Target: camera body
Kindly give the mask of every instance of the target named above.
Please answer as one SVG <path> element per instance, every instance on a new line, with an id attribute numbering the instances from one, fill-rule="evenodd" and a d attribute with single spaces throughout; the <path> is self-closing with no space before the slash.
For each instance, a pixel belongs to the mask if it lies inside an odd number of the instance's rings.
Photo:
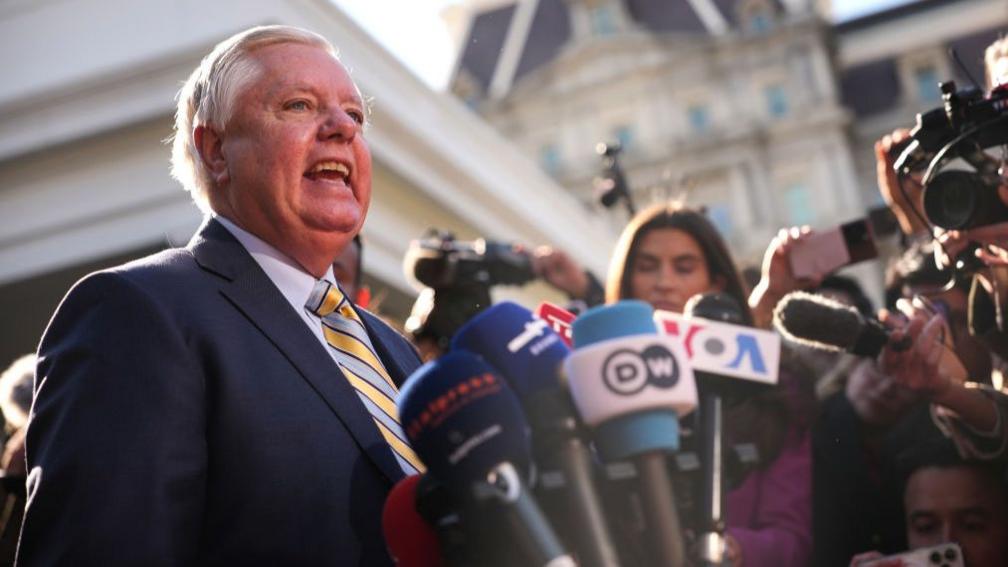
<path id="1" fill-rule="evenodd" d="M 924 188 L 923 200 L 925 213 L 932 223 L 941 228 L 963 230 L 1008 220 L 1008 208 L 997 195 L 998 185 L 1008 182 L 1008 174 L 999 161 L 986 153 L 987 148 L 1008 144 L 1008 89 L 1001 87 L 986 97 L 978 88 L 957 89 L 954 80 L 940 84 L 943 102 L 941 107 L 917 115 L 916 125 L 911 131 L 912 142 L 895 163 L 895 169 L 901 175 L 927 167 L 922 183 Z M 945 169 L 948 164 L 958 158 L 966 162 L 973 170 Z"/>
<path id="2" fill-rule="evenodd" d="M 435 289 L 478 286 L 489 288 L 494 285 L 520 285 L 535 279 L 529 254 L 515 250 L 511 244 L 479 239 L 469 242 L 457 241 L 451 233 L 434 231 L 423 238 L 412 241 L 406 255 L 405 264 L 406 272 L 423 285 Z"/>
<path id="3" fill-rule="evenodd" d="M 473 316 L 491 305 L 490 288 L 495 285 L 520 285 L 535 279 L 530 256 L 526 253 L 516 250 L 512 244 L 479 239 L 469 242 L 457 241 L 452 233 L 432 230 L 422 238 L 411 242 L 404 260 L 404 272 L 419 284 L 428 288 L 422 294 L 406 324 L 406 330 L 417 338 L 430 338 L 446 348 L 454 332 Z"/>

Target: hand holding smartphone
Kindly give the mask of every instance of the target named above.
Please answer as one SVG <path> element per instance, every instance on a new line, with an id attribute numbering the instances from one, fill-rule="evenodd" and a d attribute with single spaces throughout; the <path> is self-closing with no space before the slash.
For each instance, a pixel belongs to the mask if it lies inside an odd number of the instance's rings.
<path id="1" fill-rule="evenodd" d="M 961 550 L 957 543 L 945 543 L 936 546 L 914 550 L 869 561 L 858 565 L 859 567 L 965 567 Z"/>
<path id="2" fill-rule="evenodd" d="M 793 275 L 799 279 L 828 274 L 842 267 L 878 257 L 878 251 L 875 244 L 874 233 L 867 219 L 860 219 L 823 231 L 817 231 L 804 240 L 797 242 L 790 252 L 789 259 Z"/>

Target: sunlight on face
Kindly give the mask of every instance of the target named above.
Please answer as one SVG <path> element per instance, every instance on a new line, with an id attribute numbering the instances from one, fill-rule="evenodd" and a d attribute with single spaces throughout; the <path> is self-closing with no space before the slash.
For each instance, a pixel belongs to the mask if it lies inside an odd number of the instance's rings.
<path id="1" fill-rule="evenodd" d="M 722 284 L 712 281 L 704 254 L 698 242 L 687 231 L 671 228 L 661 228 L 648 231 L 639 241 L 632 265 L 629 290 L 630 298 L 646 301 L 656 309 L 681 313 L 687 301 L 694 295 L 711 291 L 721 291 Z"/>

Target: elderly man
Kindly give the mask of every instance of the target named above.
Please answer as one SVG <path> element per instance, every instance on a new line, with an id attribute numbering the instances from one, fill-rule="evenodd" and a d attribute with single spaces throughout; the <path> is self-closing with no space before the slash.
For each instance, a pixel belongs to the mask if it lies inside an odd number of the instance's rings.
<path id="1" fill-rule="evenodd" d="M 173 150 L 173 170 L 208 216 L 188 245 L 89 276 L 77 284 L 58 308 L 40 344 L 35 403 L 27 437 L 29 500 L 18 554 L 19 565 L 389 565 L 379 525 L 385 494 L 398 479 L 423 467 L 402 440 L 395 409 L 396 387 L 420 362 L 406 341 L 374 317 L 346 301 L 332 279 L 332 261 L 362 227 L 371 195 L 371 161 L 364 136 L 365 103 L 329 43 L 318 35 L 295 28 L 274 26 L 249 29 L 220 43 L 199 65 L 180 92 Z"/>

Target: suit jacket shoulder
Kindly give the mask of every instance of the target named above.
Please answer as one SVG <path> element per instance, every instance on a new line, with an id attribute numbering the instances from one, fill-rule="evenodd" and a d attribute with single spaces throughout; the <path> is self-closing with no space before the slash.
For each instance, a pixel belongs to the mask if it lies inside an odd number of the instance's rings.
<path id="1" fill-rule="evenodd" d="M 170 250 L 91 275 L 76 284 L 58 308 L 40 345 L 35 407 L 27 433 L 26 452 L 30 472 L 29 497 L 19 549 L 18 565 L 200 565 L 319 564 L 389 565 L 380 522 L 385 494 L 403 474 L 363 405 L 316 338 L 252 258 L 220 224 L 210 220 L 186 248 Z M 418 363 L 405 341 L 382 323 L 368 316 L 385 356 L 406 374 Z"/>

